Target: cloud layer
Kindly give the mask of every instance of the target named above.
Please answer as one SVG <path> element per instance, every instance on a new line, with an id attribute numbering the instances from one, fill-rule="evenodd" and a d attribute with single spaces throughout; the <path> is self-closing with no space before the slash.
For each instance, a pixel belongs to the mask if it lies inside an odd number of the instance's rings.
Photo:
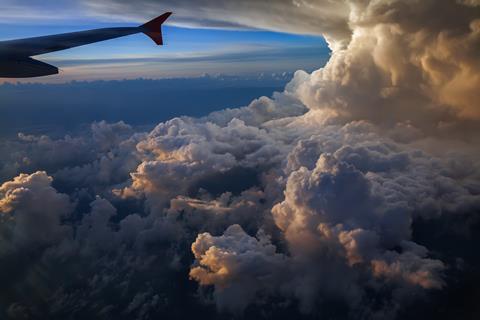
<path id="1" fill-rule="evenodd" d="M 225 12 L 236 11 L 235 25 L 276 29 L 288 18 L 293 32 L 308 32 L 307 26 L 327 35 L 334 52 L 327 66 L 310 74 L 299 70 L 283 92 L 255 100 L 247 107 L 216 112 L 202 118 L 177 118 L 161 123 L 149 133 L 135 133 L 126 123 L 95 123 L 83 137 L 58 139 L 23 135 L 5 147 L 11 150 L 1 171 L 5 181 L 0 188 L 1 237 L 0 264 L 17 283 L 2 275 L 7 288 L 0 301 L 10 318 L 39 317 L 43 309 L 56 318 L 74 311 L 81 318 L 95 317 L 148 319 L 156 316 L 183 317 L 199 314 L 206 317 L 286 317 L 383 318 L 435 316 L 441 295 L 479 269 L 479 261 L 466 244 L 475 240 L 480 208 L 480 165 L 478 149 L 478 52 L 480 15 L 478 1 L 354 1 L 324 2 L 232 2 L 213 8 L 218 2 L 195 3 L 207 17 L 223 17 Z M 48 287 L 44 292 L 27 297 L 18 292 L 22 289 Z M 145 1 L 138 4 L 138 12 L 155 9 L 158 3 Z M 110 10 L 125 10 L 129 3 L 110 2 Z M 191 2 L 176 2 L 180 14 Z M 277 12 L 293 12 L 276 20 Z M 11 267 L 20 261 L 24 263 L 17 271 Z M 251 19 L 262 12 L 266 19 Z M 471 314 L 476 306 L 466 306 Z M 34 247 L 35 255 L 27 256 Z"/>

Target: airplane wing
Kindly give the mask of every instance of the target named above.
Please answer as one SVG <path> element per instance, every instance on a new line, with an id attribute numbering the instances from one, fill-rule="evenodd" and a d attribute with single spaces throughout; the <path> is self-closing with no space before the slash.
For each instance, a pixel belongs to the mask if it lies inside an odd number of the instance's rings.
<path id="1" fill-rule="evenodd" d="M 15 59 L 7 60 L 0 59 L 0 78 L 26 78 L 58 74 L 59 72 L 58 68 L 43 62 L 28 57 L 26 58 L 19 58 Z"/>
<path id="2" fill-rule="evenodd" d="M 143 33 L 150 37 L 157 45 L 162 45 L 163 41 L 161 29 L 161 25 L 166 21 L 172 12 L 168 12 L 138 27 L 107 28 L 40 37 L 6 41 L 0 42 L 0 77 L 12 77 L 12 69 L 14 64 L 19 71 L 19 77 L 26 77 L 22 76 L 20 71 L 23 65 L 31 71 L 27 73 L 30 78 L 34 67 L 37 70 L 43 66 L 36 60 L 30 59 L 30 57 L 43 54 L 67 49 L 107 40 L 134 34 L 139 33 Z M 8 68 L 10 72 L 6 73 L 5 68 Z M 53 71 L 52 67 L 47 70 Z M 44 76 L 50 74 L 40 74 Z"/>

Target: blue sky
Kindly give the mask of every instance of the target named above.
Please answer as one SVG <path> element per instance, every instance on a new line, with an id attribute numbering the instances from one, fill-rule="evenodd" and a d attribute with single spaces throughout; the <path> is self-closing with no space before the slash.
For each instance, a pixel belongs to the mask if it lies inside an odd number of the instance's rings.
<path id="1" fill-rule="evenodd" d="M 61 75 L 34 80 L 45 82 L 59 82 L 73 80 L 117 79 L 145 77 L 146 78 L 192 77 L 204 74 L 227 74 L 232 75 L 291 72 L 300 69 L 311 71 L 324 64 L 330 52 L 323 38 L 316 36 L 300 35 L 258 30 L 228 30 L 197 28 L 189 28 L 167 25 L 164 29 L 165 47 L 156 47 L 148 37 L 140 34 L 41 56 L 41 60 L 54 64 L 61 69 Z M 97 28 L 117 26 L 135 26 L 137 22 L 119 21 L 114 17 L 87 15 L 77 1 L 52 2 L 0 0 L 0 19 L 0 40 L 29 37 Z"/>

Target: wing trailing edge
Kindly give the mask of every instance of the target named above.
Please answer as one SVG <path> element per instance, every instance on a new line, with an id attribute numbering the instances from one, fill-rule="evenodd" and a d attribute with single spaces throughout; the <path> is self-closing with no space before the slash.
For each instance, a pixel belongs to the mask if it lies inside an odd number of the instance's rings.
<path id="1" fill-rule="evenodd" d="M 30 58 L 22 58 L 20 59 L 0 60 L 0 78 L 26 78 L 46 76 L 51 75 L 58 74 L 59 72 L 58 68 L 41 61 Z"/>

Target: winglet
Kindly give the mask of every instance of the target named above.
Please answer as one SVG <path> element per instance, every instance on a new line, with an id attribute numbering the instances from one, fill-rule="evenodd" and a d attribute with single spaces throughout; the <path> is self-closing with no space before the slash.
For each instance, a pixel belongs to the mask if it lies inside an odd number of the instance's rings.
<path id="1" fill-rule="evenodd" d="M 167 12 L 162 15 L 152 20 L 141 26 L 144 30 L 143 33 L 150 37 L 157 45 L 163 45 L 163 39 L 162 35 L 161 26 L 169 17 L 172 13 L 173 12 Z"/>

